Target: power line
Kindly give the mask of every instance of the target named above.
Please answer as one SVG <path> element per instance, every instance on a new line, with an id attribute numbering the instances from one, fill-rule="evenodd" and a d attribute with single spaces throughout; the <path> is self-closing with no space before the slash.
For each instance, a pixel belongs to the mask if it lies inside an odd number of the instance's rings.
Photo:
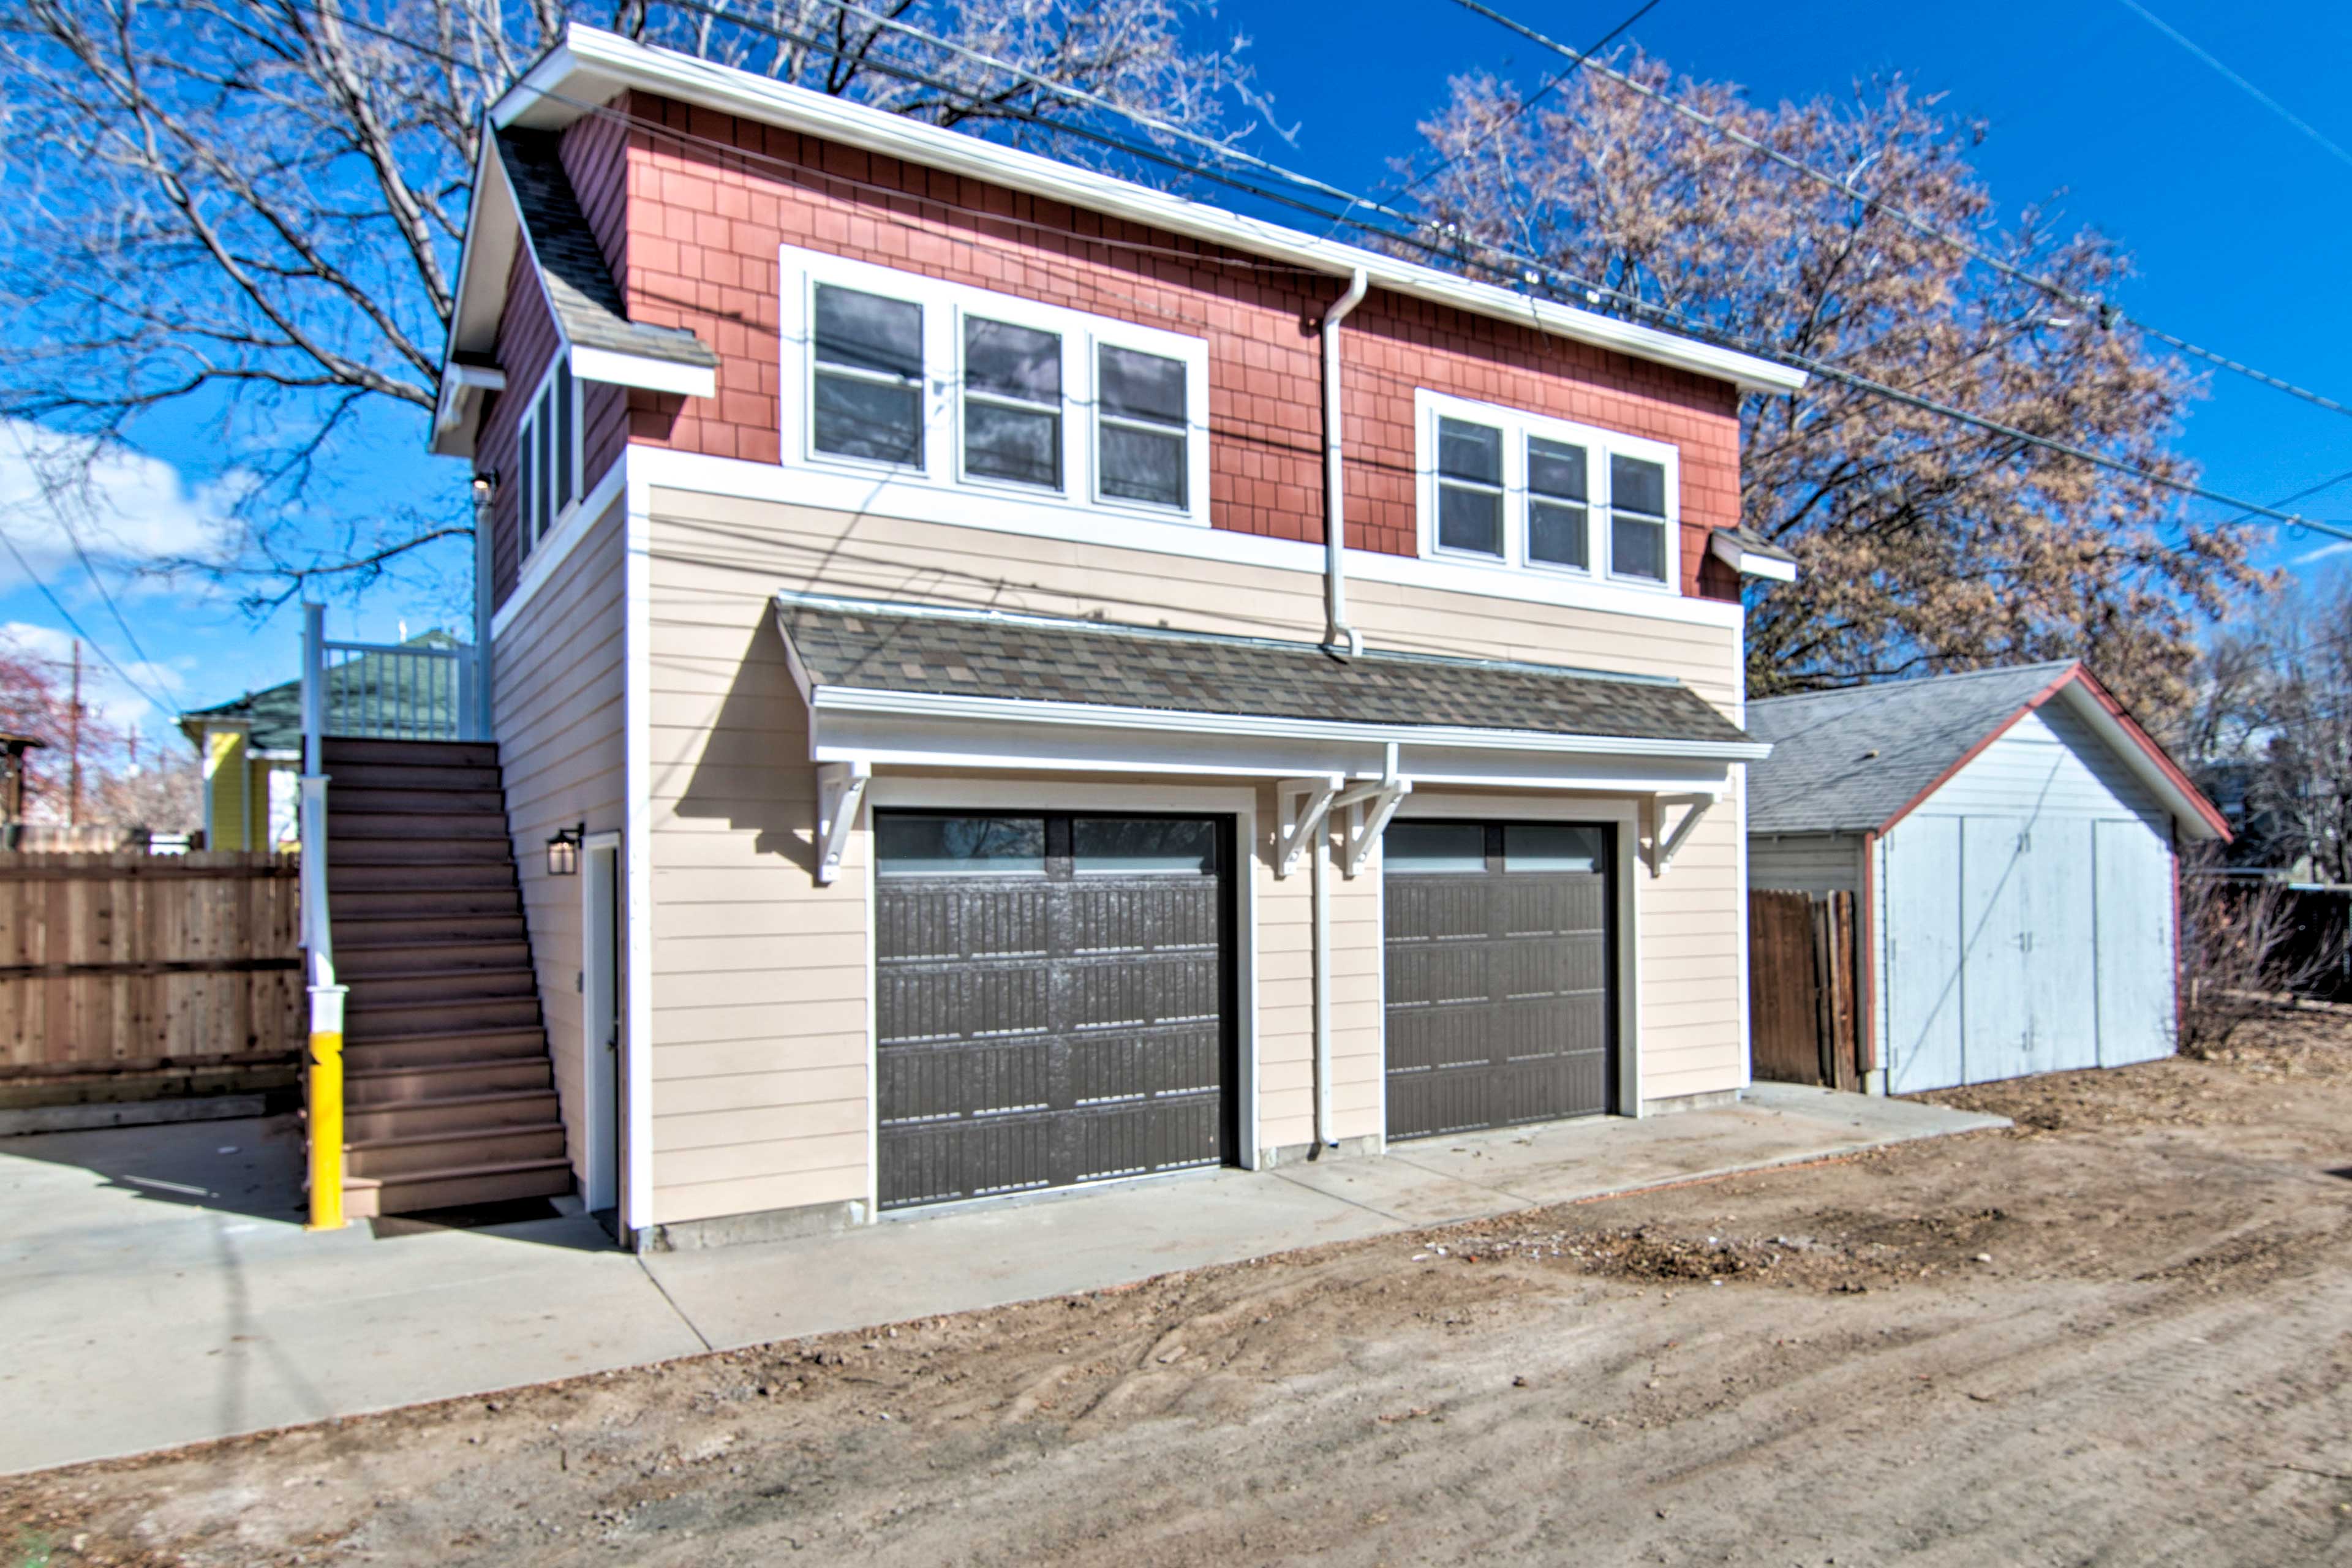
<path id="1" fill-rule="evenodd" d="M 1555 289 L 1564 284 L 1595 304 L 1606 297 L 1630 311 L 1664 321 L 1683 335 L 1789 366 L 2027 445 L 2055 452 L 2130 478 L 2294 526 L 2352 541 L 2352 527 L 2300 516 L 2169 476 L 2053 437 L 2043 436 L 1874 380 L 1798 353 L 1752 342 L 1624 291 L 1574 278 L 1544 260 L 1480 241 L 1480 248 L 1523 268 L 1513 279 L 1533 284 L 1549 279 Z M 650 119 L 576 100 L 546 89 L 519 84 L 541 98 L 568 104 L 586 114 L 602 114 L 682 142 L 705 143 L 745 161 L 773 163 L 815 179 L 834 178 L 823 172 L 751 153 L 734 144 L 682 133 Z M 1053 132 L 1073 133 L 1244 190 L 1254 188 L 1223 174 L 1082 127 L 1022 111 L 1014 116 Z M 1407 236 L 1396 235 L 1353 217 L 1346 208 L 1337 215 L 1294 198 L 1289 204 L 1318 216 L 1417 247 L 1430 255 L 1512 277 L 1514 270 Z M 778 27 L 754 23 L 691 0 L 669 0 L 670 4 L 700 12 L 748 30 L 846 59 L 845 51 Z M 1394 209 L 1306 176 L 1291 176 L 1276 165 L 1235 153 L 1232 154 L 1370 210 L 1394 213 Z M 454 66 L 470 68 L 468 63 L 391 31 L 341 17 L 341 25 L 366 31 Z M 940 45 L 1051 91 L 1062 94 L 1066 89 L 1023 68 L 953 45 Z M 969 89 L 908 69 L 861 58 L 860 63 L 945 93 Z M 843 8 L 927 41 L 937 41 L 929 34 L 844 3 Z M 1148 127 L 1156 122 L 1093 94 L 1085 95 L 1108 110 Z M 1223 144 L 1191 132 L 1179 133 L 1221 152 Z M 1564 53 L 1575 53 L 1536 34 L 1532 37 Z"/>
<path id="2" fill-rule="evenodd" d="M 1582 52 L 1565 68 L 1553 75 L 1507 114 L 1497 117 L 1473 142 L 1450 154 L 1431 168 L 1416 175 L 1394 194 L 1399 200 L 1424 183 L 1481 148 L 1576 74 L 1586 61 L 1594 58 L 1663 1 L 1649 0 Z"/>
<path id="3" fill-rule="evenodd" d="M 132 678 L 78 621 L 42 578 L 34 571 L 15 542 L 4 530 L 0 530 L 0 545 L 4 545 L 28 579 L 76 635 L 88 643 L 98 656 L 127 686 L 159 710 L 167 713 L 173 711 L 173 705 L 163 700 Z"/>
<path id="4" fill-rule="evenodd" d="M 2352 164 L 2352 153 L 2328 137 L 2226 64 L 2135 0 L 2118 0 L 2126 7 L 2196 58 L 2344 163 Z"/>
<path id="5" fill-rule="evenodd" d="M 2096 314 L 2102 324 L 2123 323 L 2185 353 L 2337 414 L 2352 415 L 2352 407 L 2334 398 L 2255 369 L 2218 351 L 2208 349 L 2132 317 L 2110 302 L 2038 276 L 1967 239 L 1947 233 L 1907 209 L 1858 189 L 1852 174 L 1842 176 L 1822 172 L 1636 79 L 1524 25 L 1479 0 L 1452 0 L 1456 4 L 1539 46 L 1582 63 L 1611 80 L 1722 138 L 1803 177 L 1829 187 L 1940 244 L 1954 248 L 2009 278 L 2075 308 Z"/>
<path id="6" fill-rule="evenodd" d="M 151 666 L 155 662 L 145 651 L 100 577 L 83 544 L 69 515 L 52 495 L 49 500 L 49 510 L 63 531 L 91 584 L 95 588 L 140 662 Z M 38 467 L 27 447 L 22 433 L 12 428 L 11 435 L 27 468 L 37 472 Z"/>

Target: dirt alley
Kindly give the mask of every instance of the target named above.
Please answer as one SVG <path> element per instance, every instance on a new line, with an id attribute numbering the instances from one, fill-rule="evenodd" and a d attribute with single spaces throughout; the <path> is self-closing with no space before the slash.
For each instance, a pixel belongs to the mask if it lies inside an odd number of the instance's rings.
<path id="1" fill-rule="evenodd" d="M 2347 1563 L 2352 1544 L 2352 1017 L 2280 1019 L 2230 1058 L 1990 1086 L 1941 1098 L 2015 1117 L 2017 1130 L 1169 1277 L 1129 1289 L 715 1356 L 0 1482 L 5 1568 L 94 1563 L 764 1564 L 781 1563 L 1423 1563 L 1503 1560 L 1685 1563 Z"/>

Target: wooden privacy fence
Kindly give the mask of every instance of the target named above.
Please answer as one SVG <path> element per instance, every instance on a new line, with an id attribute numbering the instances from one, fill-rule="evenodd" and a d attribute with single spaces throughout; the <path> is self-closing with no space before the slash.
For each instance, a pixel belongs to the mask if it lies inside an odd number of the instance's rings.
<path id="1" fill-rule="evenodd" d="M 1858 1090 L 1869 1064 L 1862 1034 L 1856 966 L 1855 897 L 1851 892 L 1814 895 L 1801 892 L 1753 891 L 1749 892 L 1752 1071 L 1756 1078 Z"/>
<path id="2" fill-rule="evenodd" d="M 128 851 L 99 854 L 0 853 L 0 1081 L 97 1074 L 166 1074 L 295 1062 L 304 1038 L 296 858 L 229 850 L 159 856 Z"/>

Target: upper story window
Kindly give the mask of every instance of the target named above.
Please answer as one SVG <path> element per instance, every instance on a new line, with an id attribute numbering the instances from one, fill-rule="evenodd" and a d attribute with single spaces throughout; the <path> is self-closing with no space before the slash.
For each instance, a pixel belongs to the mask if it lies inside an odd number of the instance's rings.
<path id="1" fill-rule="evenodd" d="M 877 484 L 969 494 L 976 504 L 1042 504 L 1204 525 L 1207 521 L 1207 346 L 1205 341 L 787 246 L 782 249 L 785 359 L 782 446 L 786 463 L 871 476 Z"/>
<path id="2" fill-rule="evenodd" d="M 1580 576 L 1629 585 L 1673 588 L 1678 582 L 1675 449 L 1668 445 L 1424 391 L 1417 393 L 1423 554 L 1536 572 Z"/>
<path id="3" fill-rule="evenodd" d="M 571 370 L 568 354 L 559 349 L 553 363 L 526 406 L 517 429 L 517 466 L 520 475 L 519 503 L 523 556 L 566 519 L 583 494 L 582 405 L 580 387 Z"/>

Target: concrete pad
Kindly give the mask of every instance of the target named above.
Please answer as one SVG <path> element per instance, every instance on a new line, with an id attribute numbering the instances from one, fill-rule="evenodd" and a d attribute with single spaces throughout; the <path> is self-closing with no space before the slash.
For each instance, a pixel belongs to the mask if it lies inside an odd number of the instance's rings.
<path id="1" fill-rule="evenodd" d="M 305 1233 L 289 1201 L 299 1192 L 300 1143 L 289 1118 L 14 1138 L 0 1152 L 0 1405 L 16 1416 L 0 1426 L 0 1473 L 37 1468 L 698 1352 L 703 1343 L 630 1257 L 613 1248 L 592 1219 L 561 1217 L 477 1230 L 357 1225 L 330 1235 Z"/>
<path id="2" fill-rule="evenodd" d="M 896 1218 L 834 1235 L 740 1247 L 646 1256 L 646 1268 L 716 1347 L 730 1348 L 907 1319 L 977 1310 L 1129 1282 L 1151 1276 L 1378 1234 L 1399 1228 L 1395 1221 L 1360 1206 L 1256 1173 L 1218 1170 Z"/>
<path id="3" fill-rule="evenodd" d="M 1383 1156 L 1308 1163 L 1264 1173 L 1207 1172 L 894 1218 L 843 1234 L 640 1258 L 615 1250 L 592 1219 L 573 1214 L 465 1229 L 397 1218 L 318 1235 L 299 1228 L 301 1143 L 290 1117 L 14 1137 L 0 1144 L 0 1474 L 74 1462 L 733 1347 L 1108 1287 L 1187 1268 L 2006 1123 L 1939 1107 L 1759 1084 L 1738 1106 L 1634 1121 L 1613 1119 L 1402 1144 Z"/>

